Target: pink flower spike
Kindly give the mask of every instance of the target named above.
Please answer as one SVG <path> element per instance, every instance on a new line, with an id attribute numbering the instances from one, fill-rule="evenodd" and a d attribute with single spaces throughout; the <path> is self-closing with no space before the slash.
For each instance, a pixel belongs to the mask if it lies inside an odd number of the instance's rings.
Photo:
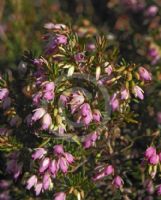
<path id="1" fill-rule="evenodd" d="M 36 151 L 32 154 L 32 158 L 35 160 L 40 159 L 48 152 L 43 148 L 37 148 Z"/>
<path id="2" fill-rule="evenodd" d="M 113 181 L 112 184 L 113 184 L 115 188 L 119 188 L 123 186 L 123 181 L 121 177 L 120 176 L 116 176 Z"/>
<path id="3" fill-rule="evenodd" d="M 46 168 L 48 168 L 50 163 L 50 159 L 47 157 L 43 160 L 42 161 L 40 165 L 39 172 L 42 173 L 46 170 L 48 169 Z"/>
<path id="4" fill-rule="evenodd" d="M 37 197 L 41 192 L 43 188 L 43 187 L 42 183 L 37 183 L 35 186 L 35 191 Z"/>
<path id="5" fill-rule="evenodd" d="M 54 154 L 59 155 L 63 155 L 64 154 L 64 150 L 62 145 L 55 145 L 53 149 L 54 150 Z"/>
<path id="6" fill-rule="evenodd" d="M 26 188 L 29 190 L 34 186 L 37 184 L 37 177 L 34 175 L 32 176 L 28 179 Z"/>
<path id="7" fill-rule="evenodd" d="M 60 193 L 56 193 L 54 199 L 55 200 L 66 200 L 66 194 L 63 192 L 58 192 Z"/>

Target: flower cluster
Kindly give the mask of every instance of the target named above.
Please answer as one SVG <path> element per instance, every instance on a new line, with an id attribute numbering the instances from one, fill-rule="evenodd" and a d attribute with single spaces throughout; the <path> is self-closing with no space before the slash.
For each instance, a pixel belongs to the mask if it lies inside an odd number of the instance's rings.
<path id="1" fill-rule="evenodd" d="M 127 63 L 124 59 L 120 60 L 114 47 L 108 46 L 108 39 L 105 37 L 97 37 L 95 41 L 87 41 L 82 37 L 78 37 L 67 25 L 48 23 L 44 26 L 48 32 L 43 38 L 46 44 L 44 51 L 41 56 L 34 58 L 31 52 L 26 52 L 24 56 L 24 60 L 26 68 L 23 72 L 23 81 L 21 76 L 18 80 L 21 84 L 15 90 L 11 87 L 8 80 L 2 86 L 0 90 L 0 99 L 5 116 L 9 115 L 8 120 L 8 124 L 0 129 L 0 134 L 3 136 L 2 143 L 9 143 L 5 136 L 8 128 L 12 128 L 12 132 L 15 137 L 16 143 L 25 143 L 19 146 L 12 145 L 20 151 L 8 157 L 7 168 L 7 172 L 15 177 L 14 179 L 18 180 L 29 178 L 26 182 L 26 190 L 34 189 L 36 197 L 40 195 L 44 198 L 48 198 L 48 194 L 52 193 L 54 200 L 64 200 L 69 197 L 70 198 L 84 199 L 92 189 L 91 199 L 95 199 L 95 191 L 102 191 L 102 185 L 106 188 L 111 198 L 116 190 L 126 197 L 131 194 L 134 199 L 138 193 L 133 197 L 132 190 L 129 185 L 134 185 L 133 180 L 129 174 L 131 165 L 132 167 L 134 159 L 140 159 L 139 155 L 141 150 L 136 150 L 137 142 L 142 135 L 137 138 L 142 125 L 139 116 L 135 111 L 137 111 L 139 100 L 142 100 L 142 105 L 146 100 L 146 93 L 151 92 L 146 90 L 145 86 L 150 84 L 152 80 L 152 76 L 148 65 Z M 148 177 L 146 181 L 138 177 L 137 181 L 143 184 L 143 188 L 150 193 L 154 193 L 153 184 L 156 174 L 160 172 L 159 168 L 161 161 L 161 153 L 158 153 L 154 147 L 150 147 L 146 150 L 143 165 L 147 165 L 150 178 Z M 24 153 L 26 160 L 32 149 L 35 149 L 32 155 L 32 159 L 26 164 L 22 163 Z M 156 181 L 156 191 L 160 196 L 160 186 L 158 181 Z M 154 15 L 157 11 L 153 8 L 149 8 L 148 12 Z M 155 121 L 157 120 L 159 129 L 160 117 L 160 112 L 158 112 Z M 135 126 L 130 129 L 128 123 L 133 123 Z M 63 150 L 68 148 L 70 152 L 74 152 L 74 156 L 70 153 Z M 14 79 L 13 85 L 17 86 L 17 80 Z M 147 132 L 142 137 L 150 137 Z M 148 107 L 153 116 L 154 111 Z M 158 137 L 159 133 L 157 132 L 153 134 Z M 141 167 L 144 173 L 146 168 Z M 130 150 L 133 146 L 134 151 Z"/>
<path id="2" fill-rule="evenodd" d="M 97 173 L 93 179 L 93 181 L 96 181 L 108 176 L 116 174 L 115 173 L 115 171 L 113 166 L 111 165 L 107 165 L 109 166 L 105 166 L 101 171 L 102 172 Z M 117 189 L 122 187 L 124 183 L 123 179 L 119 176 L 118 175 L 114 177 L 112 183 L 113 186 Z"/>
<path id="3" fill-rule="evenodd" d="M 56 177 L 59 170 L 63 173 L 66 174 L 70 165 L 74 162 L 74 158 L 71 153 L 66 152 L 65 153 L 62 145 L 55 145 L 53 148 L 53 153 L 54 159 L 46 156 L 47 152 L 44 148 L 40 148 L 36 149 L 34 153 L 32 155 L 32 159 L 34 160 L 38 160 L 39 168 L 38 173 L 40 173 L 36 176 L 37 175 L 33 175 L 28 179 L 26 188 L 29 190 L 30 190 L 33 186 L 36 194 L 37 195 L 38 195 L 42 192 L 47 191 L 45 190 L 50 190 L 53 188 L 53 184 L 52 180 Z"/>

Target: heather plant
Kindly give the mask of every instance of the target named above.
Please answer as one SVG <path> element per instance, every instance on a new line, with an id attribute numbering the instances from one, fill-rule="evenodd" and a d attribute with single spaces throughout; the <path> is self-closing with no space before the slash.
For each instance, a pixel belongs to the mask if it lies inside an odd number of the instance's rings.
<path id="1" fill-rule="evenodd" d="M 1 83 L 0 96 L 2 117 L 0 130 L 1 138 L 0 148 L 3 153 L 1 159 L 4 163 L 1 170 L 5 173 L 4 180 L 0 184 L 2 191 L 0 199 L 53 199 L 57 200 L 74 199 L 135 199 L 152 198 L 159 199 L 161 189 L 159 177 L 161 160 L 159 142 L 160 116 L 159 111 L 157 117 L 158 128 L 155 133 L 140 133 L 142 127 L 137 107 L 148 98 L 144 89 L 152 82 L 152 76 L 147 65 L 146 66 L 131 62 L 127 62 L 119 56 L 118 50 L 105 36 L 99 36 L 95 38 L 80 36 L 73 31 L 72 27 L 63 24 L 45 23 L 44 28 L 48 31 L 43 37 L 44 46 L 43 53 L 37 57 L 30 51 L 26 51 L 21 64 L 16 71 L 8 71 L 1 75 L 0 85 Z"/>

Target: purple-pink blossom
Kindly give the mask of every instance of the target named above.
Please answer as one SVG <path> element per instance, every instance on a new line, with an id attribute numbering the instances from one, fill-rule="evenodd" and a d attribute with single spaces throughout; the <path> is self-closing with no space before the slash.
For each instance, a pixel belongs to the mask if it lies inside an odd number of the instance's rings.
<path id="1" fill-rule="evenodd" d="M 120 105 L 119 100 L 117 96 L 117 93 L 114 93 L 110 99 L 110 104 L 112 108 L 112 111 L 115 111 L 119 109 L 119 103 Z"/>
<path id="2" fill-rule="evenodd" d="M 93 120 L 96 122 L 100 122 L 101 120 L 101 113 L 98 109 L 94 109 L 92 115 L 93 113 Z"/>
<path id="3" fill-rule="evenodd" d="M 47 111 L 43 108 L 37 108 L 39 109 L 35 109 L 34 112 L 34 113 L 32 117 L 32 121 L 36 122 L 37 121 L 43 117 L 46 112 Z"/>
<path id="4" fill-rule="evenodd" d="M 68 164 L 72 164 L 74 162 L 74 158 L 73 155 L 67 152 L 65 152 L 64 154 L 66 161 L 67 159 Z"/>
<path id="5" fill-rule="evenodd" d="M 119 188 L 123 186 L 123 180 L 120 176 L 116 176 L 113 181 L 112 184 L 113 184 L 115 188 Z"/>
<path id="6" fill-rule="evenodd" d="M 56 145 L 53 147 L 54 153 L 54 154 L 59 155 L 63 155 L 64 154 L 64 150 L 62 145 Z"/>
<path id="7" fill-rule="evenodd" d="M 140 67 L 139 70 L 139 74 L 141 79 L 145 81 L 151 81 L 152 80 L 152 76 L 150 72 L 143 67 Z"/>
<path id="8" fill-rule="evenodd" d="M 79 63 L 82 62 L 86 61 L 85 60 L 85 56 L 84 53 L 80 52 L 82 53 L 78 53 L 75 55 L 74 56 L 75 61 Z"/>
<path id="9" fill-rule="evenodd" d="M 159 156 L 157 154 L 153 154 L 149 159 L 150 160 L 148 160 L 150 164 L 155 165 L 157 165 L 159 162 Z"/>
<path id="10" fill-rule="evenodd" d="M 52 119 L 49 113 L 47 113 L 42 117 L 41 124 L 42 125 L 41 128 L 43 130 L 45 130 L 49 129 L 52 124 Z"/>
<path id="11" fill-rule="evenodd" d="M 78 121 L 77 119 L 78 124 L 80 122 L 81 122 L 86 125 L 89 125 L 90 123 L 93 119 L 92 111 L 90 105 L 87 103 L 85 103 L 80 106 Z"/>
<path id="12" fill-rule="evenodd" d="M 70 104 L 71 108 L 71 110 L 72 114 L 77 111 L 77 110 L 80 106 L 81 105 L 84 103 L 85 99 L 82 93 L 80 92 L 74 92 L 73 94 L 72 92 L 71 100 L 69 104 Z"/>
<path id="13" fill-rule="evenodd" d="M 39 172 L 42 173 L 46 170 L 47 170 L 50 164 L 50 159 L 47 157 L 43 159 L 40 164 Z"/>
<path id="14" fill-rule="evenodd" d="M 43 179 L 43 189 L 46 190 L 47 190 L 51 187 L 52 183 L 51 178 L 49 173 L 48 172 L 44 174 Z"/>
<path id="15" fill-rule="evenodd" d="M 122 88 L 120 94 L 121 94 L 121 98 L 122 100 L 126 100 L 130 97 L 129 90 L 126 88 Z"/>
<path id="16" fill-rule="evenodd" d="M 35 190 L 36 196 L 40 195 L 41 191 L 43 191 L 43 184 L 39 182 L 35 185 Z"/>
<path id="17" fill-rule="evenodd" d="M 112 65 L 109 65 L 109 66 L 105 68 L 105 73 L 106 73 L 110 76 L 111 75 L 113 70 Z"/>
<path id="18" fill-rule="evenodd" d="M 58 192 L 60 193 L 56 193 L 54 199 L 55 200 L 66 200 L 66 193 L 62 192 Z"/>
<path id="19" fill-rule="evenodd" d="M 33 154 L 32 153 L 32 158 L 35 160 L 43 158 L 43 156 L 48 152 L 43 148 L 37 148 Z"/>
<path id="20" fill-rule="evenodd" d="M 27 186 L 25 187 L 29 190 L 36 185 L 38 180 L 36 175 L 32 175 L 27 181 Z"/>
<path id="21" fill-rule="evenodd" d="M 61 157 L 60 156 L 58 163 L 59 161 L 59 165 L 60 169 L 63 173 L 67 173 L 69 164 L 68 163 L 66 159 L 67 158 Z"/>
<path id="22" fill-rule="evenodd" d="M 9 92 L 7 88 L 6 88 L 1 88 L 0 91 L 0 100 L 4 100 L 7 96 L 8 98 Z"/>
<path id="23" fill-rule="evenodd" d="M 148 7 L 145 12 L 145 16 L 149 17 L 153 17 L 156 16 L 157 13 L 159 9 L 158 8 L 156 5 L 152 5 Z"/>
<path id="24" fill-rule="evenodd" d="M 105 175 L 108 175 L 106 176 L 113 174 L 114 173 L 114 169 L 112 165 L 107 165 L 109 166 L 105 167 L 104 171 Z"/>
<path id="25" fill-rule="evenodd" d="M 144 155 L 148 160 L 151 156 L 156 155 L 156 149 L 153 147 L 151 146 L 147 148 Z"/>
<path id="26" fill-rule="evenodd" d="M 98 133 L 96 132 L 94 132 L 90 134 L 85 138 L 83 145 L 85 149 L 89 148 L 94 145 L 98 137 Z"/>
<path id="27" fill-rule="evenodd" d="M 135 85 L 133 88 L 133 92 L 135 97 L 140 99 L 143 100 L 144 98 L 144 92 L 139 86 Z"/>
<path id="28" fill-rule="evenodd" d="M 52 160 L 49 167 L 50 168 L 50 172 L 51 172 L 53 176 L 57 176 L 56 175 L 59 169 L 59 164 L 56 160 Z"/>

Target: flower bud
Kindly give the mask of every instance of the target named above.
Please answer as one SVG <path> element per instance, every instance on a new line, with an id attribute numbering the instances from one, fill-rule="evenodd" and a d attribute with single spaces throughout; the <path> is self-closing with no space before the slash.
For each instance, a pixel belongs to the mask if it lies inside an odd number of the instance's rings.
<path id="1" fill-rule="evenodd" d="M 54 153 L 57 155 L 63 155 L 64 154 L 64 150 L 62 145 L 55 145 L 53 149 L 54 149 Z"/>
<path id="2" fill-rule="evenodd" d="M 34 109 L 34 113 L 32 117 L 32 121 L 34 121 L 34 122 L 42 118 L 46 112 L 44 108 L 39 108 L 35 110 Z"/>
<path id="3" fill-rule="evenodd" d="M 94 109 L 93 112 L 93 120 L 96 122 L 100 122 L 101 118 L 101 114 L 99 110 L 98 109 Z"/>
<path id="4" fill-rule="evenodd" d="M 35 160 L 40 159 L 48 152 L 43 148 L 37 148 L 36 151 L 32 154 L 32 158 Z"/>
<path id="5" fill-rule="evenodd" d="M 3 88 L 1 89 L 0 90 L 0 100 L 4 100 L 7 96 L 8 98 L 9 92 L 7 88 Z"/>
<path id="6" fill-rule="evenodd" d="M 42 128 L 41 126 L 42 130 L 46 130 L 49 129 L 49 128 L 52 124 L 52 119 L 50 115 L 51 114 L 46 113 L 42 118 L 41 124 L 42 122 Z"/>
<path id="7" fill-rule="evenodd" d="M 48 190 L 52 184 L 52 183 L 49 173 L 45 173 L 45 175 L 43 177 L 43 186 L 44 190 Z"/>
<path id="8" fill-rule="evenodd" d="M 121 99 L 123 100 L 127 100 L 129 97 L 130 96 L 129 93 L 128 89 L 124 88 L 121 90 Z"/>
<path id="9" fill-rule="evenodd" d="M 68 164 L 66 159 L 63 157 L 62 156 L 59 160 L 59 163 L 60 169 L 63 173 L 67 173 L 68 168 Z"/>
<path id="10" fill-rule="evenodd" d="M 139 74 L 141 79 L 145 81 L 151 81 L 152 79 L 152 74 L 151 76 L 150 72 L 147 71 L 144 67 L 140 67 L 139 70 Z"/>
<path id="11" fill-rule="evenodd" d="M 34 186 L 37 184 L 37 177 L 34 175 L 32 176 L 28 179 L 26 188 L 29 190 Z"/>
<path id="12" fill-rule="evenodd" d="M 40 165 L 39 172 L 41 173 L 45 171 L 49 166 L 50 162 L 50 160 L 47 156 L 44 160 L 43 159 Z"/>
<path id="13" fill-rule="evenodd" d="M 50 171 L 55 177 L 57 172 L 58 172 L 59 168 L 59 166 L 56 160 L 52 160 L 50 164 L 50 168 L 49 166 L 50 170 Z"/>
<path id="14" fill-rule="evenodd" d="M 157 165 L 159 162 L 159 156 L 157 154 L 153 154 L 149 159 L 150 160 L 148 160 L 150 164 L 155 165 Z"/>
<path id="15" fill-rule="evenodd" d="M 115 111 L 119 109 L 119 101 L 117 97 L 117 93 L 114 93 L 110 99 L 110 104 L 112 108 L 113 111 Z"/>
<path id="16" fill-rule="evenodd" d="M 56 193 L 54 199 L 55 200 L 66 200 L 66 194 L 63 192 L 58 192 L 60 193 Z"/>
<path id="17" fill-rule="evenodd" d="M 84 62 L 85 61 L 85 57 L 84 53 L 77 53 L 74 57 L 75 61 L 79 63 L 80 62 Z"/>
<path id="18" fill-rule="evenodd" d="M 116 176 L 113 181 L 112 184 L 113 184 L 115 188 L 119 188 L 123 186 L 123 181 L 121 177 L 120 176 Z"/>
<path id="19" fill-rule="evenodd" d="M 61 44 L 66 45 L 67 43 L 67 37 L 64 35 L 57 35 L 56 37 L 56 41 L 59 46 Z"/>
<path id="20" fill-rule="evenodd" d="M 144 156 L 148 159 L 154 154 L 155 156 L 156 152 L 156 149 L 155 148 L 151 146 L 152 147 L 148 147 L 145 152 Z"/>
<path id="21" fill-rule="evenodd" d="M 43 187 L 43 184 L 41 183 L 37 183 L 35 186 L 35 191 L 37 197 L 41 192 Z"/>
<path id="22" fill-rule="evenodd" d="M 105 167 L 104 172 L 106 176 L 107 174 L 107 176 L 112 174 L 114 171 L 114 169 L 112 165 L 108 165 L 110 166 Z"/>
<path id="23" fill-rule="evenodd" d="M 43 87 L 45 92 L 52 91 L 54 91 L 55 87 L 55 86 L 54 82 L 48 82 L 46 83 L 45 83 Z"/>
<path id="24" fill-rule="evenodd" d="M 73 155 L 67 152 L 64 154 L 64 155 L 68 163 L 71 164 L 74 162 L 74 158 Z"/>
<path id="25" fill-rule="evenodd" d="M 138 86 L 137 85 L 133 87 L 133 92 L 135 97 L 137 98 L 137 97 L 142 100 L 144 99 L 144 94 L 143 96 L 144 91 Z"/>

